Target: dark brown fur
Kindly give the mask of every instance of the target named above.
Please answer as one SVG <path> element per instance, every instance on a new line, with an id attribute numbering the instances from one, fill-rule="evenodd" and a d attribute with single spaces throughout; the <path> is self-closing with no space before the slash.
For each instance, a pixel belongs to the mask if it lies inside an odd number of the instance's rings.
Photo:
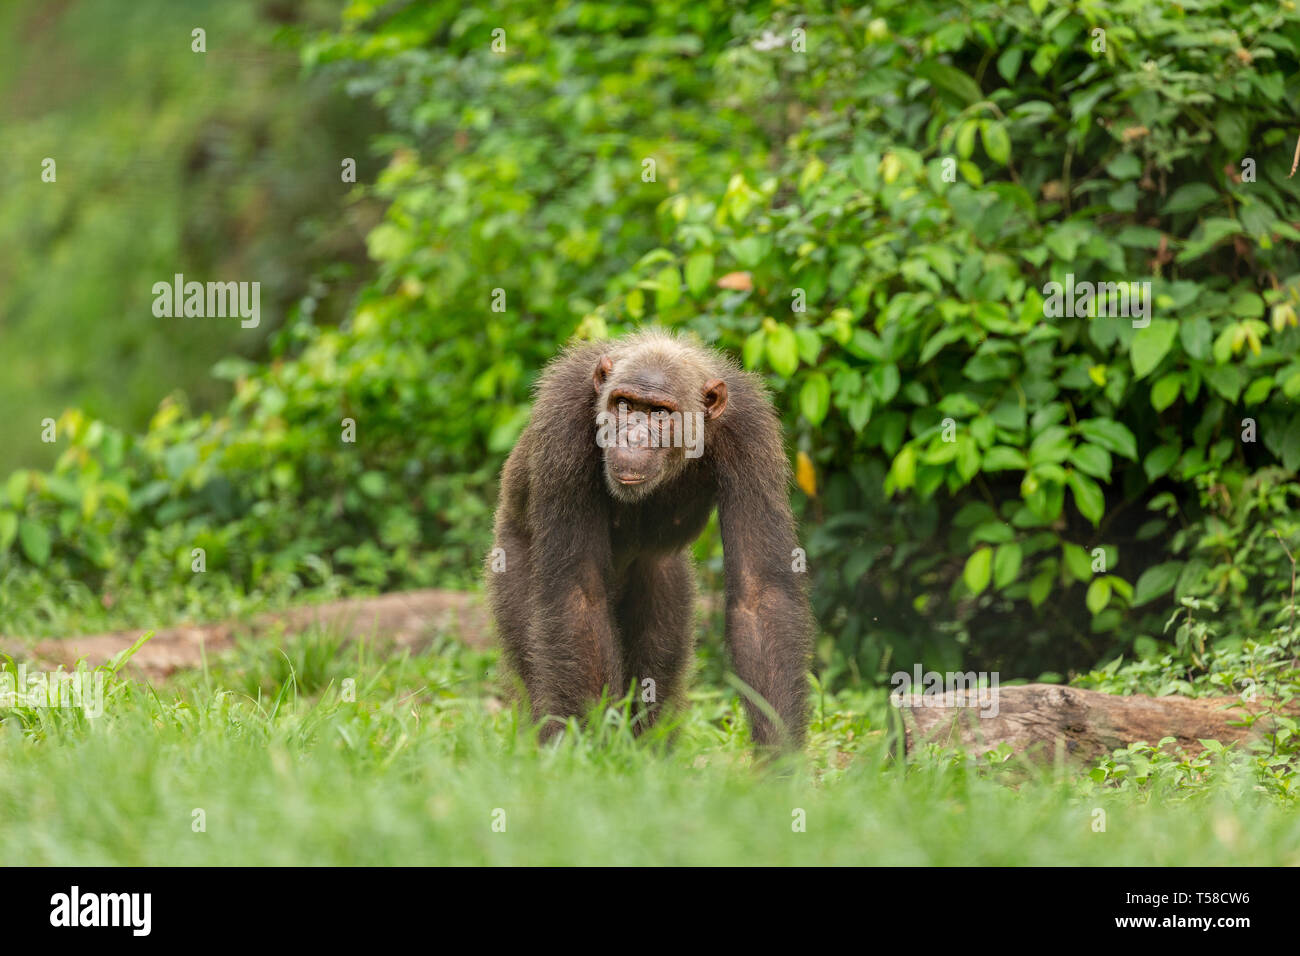
<path id="1" fill-rule="evenodd" d="M 747 699 L 753 737 L 761 745 L 801 746 L 806 726 L 807 669 L 812 627 L 801 575 L 792 571 L 795 528 L 788 501 L 789 470 L 777 418 L 761 382 L 720 354 L 661 333 L 639 333 L 622 340 L 572 346 L 550 364 L 538 384 L 532 418 L 505 465 L 495 529 L 495 555 L 505 559 L 505 570 L 487 570 L 489 596 L 508 665 L 520 676 L 531 699 L 534 719 L 583 715 L 605 689 L 619 697 L 634 681 L 639 701 L 643 678 L 654 679 L 656 701 L 642 717 L 650 722 L 678 696 L 692 656 L 694 587 L 685 548 L 699 535 L 716 505 L 724 547 L 727 643 L 736 675 L 777 713 L 778 723 Z M 705 421 L 702 456 L 688 460 L 679 449 L 653 453 L 648 481 L 624 486 L 618 466 L 597 443 L 596 415 L 613 390 L 628 387 L 671 396 L 682 410 L 717 415 Z M 560 728 L 553 720 L 542 731 L 547 737 Z"/>

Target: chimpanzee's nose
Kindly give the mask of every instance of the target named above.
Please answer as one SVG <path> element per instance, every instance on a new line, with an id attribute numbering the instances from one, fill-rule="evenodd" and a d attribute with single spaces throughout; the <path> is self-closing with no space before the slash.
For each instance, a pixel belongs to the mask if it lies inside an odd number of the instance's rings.
<path id="1" fill-rule="evenodd" d="M 651 443 L 650 440 L 649 428 L 642 426 L 635 426 L 628 429 L 626 433 L 626 443 L 629 448 L 649 448 Z"/>

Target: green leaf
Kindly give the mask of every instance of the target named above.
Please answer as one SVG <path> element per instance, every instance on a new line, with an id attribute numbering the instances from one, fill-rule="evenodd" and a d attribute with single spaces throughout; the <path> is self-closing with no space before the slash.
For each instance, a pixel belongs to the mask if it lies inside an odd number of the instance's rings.
<path id="1" fill-rule="evenodd" d="M 1087 591 L 1085 601 L 1090 612 L 1094 615 L 1098 614 L 1108 605 L 1111 594 L 1111 583 L 1106 577 L 1094 579 Z"/>
<path id="2" fill-rule="evenodd" d="M 39 567 L 44 567 L 48 561 L 51 553 L 51 536 L 45 526 L 32 519 L 24 518 L 20 521 L 18 534 L 21 547 L 24 553 L 31 562 Z"/>
<path id="3" fill-rule="evenodd" d="M 963 571 L 963 580 L 970 591 L 975 594 L 981 593 L 989 584 L 992 564 L 993 551 L 987 547 L 981 547 L 968 558 Z"/>
<path id="4" fill-rule="evenodd" d="M 931 337 L 922 350 L 919 361 L 923 365 L 927 364 L 944 348 L 948 345 L 961 340 L 963 336 L 962 330 L 954 327 L 946 327 L 939 330 L 935 335 Z"/>
<path id="5" fill-rule="evenodd" d="M 692 295 L 698 299 L 703 298 L 709 289 L 714 269 L 714 256 L 707 252 L 698 252 L 691 255 L 687 260 L 685 268 L 686 281 Z"/>
<path id="6" fill-rule="evenodd" d="M 831 388 L 828 378 L 822 372 L 815 372 L 808 376 L 801 389 L 799 398 L 801 414 L 814 426 L 820 425 L 825 418 L 829 408 Z"/>
<path id="7" fill-rule="evenodd" d="M 1001 520 L 994 519 L 982 521 L 973 529 L 968 537 L 968 544 L 972 547 L 980 543 L 1001 544 L 1013 541 L 1015 537 L 1015 531 L 1010 524 Z M 963 509 L 962 515 L 963 519 L 983 517 L 978 512 L 988 507 L 980 503 Z M 992 509 L 987 509 L 987 514 L 992 515 Z M 958 521 L 954 520 L 954 525 L 959 525 Z"/>
<path id="8" fill-rule="evenodd" d="M 1165 444 L 1161 446 L 1146 456 L 1143 462 L 1143 467 L 1149 481 L 1154 481 L 1168 472 L 1178 458 L 1181 452 L 1178 446 Z"/>
<path id="9" fill-rule="evenodd" d="M 1094 477 L 1109 481 L 1112 465 L 1111 455 L 1104 449 L 1098 446 L 1089 444 L 1083 444 L 1074 448 L 1070 454 L 1069 461 L 1077 468 L 1085 473 Z"/>
<path id="10" fill-rule="evenodd" d="M 1023 48 L 1014 46 L 1007 49 L 997 58 L 997 69 L 999 73 L 1008 84 L 1013 84 L 1019 71 L 1023 56 Z"/>
<path id="11" fill-rule="evenodd" d="M 1001 123 L 991 120 L 983 120 L 980 124 L 980 131 L 985 150 L 989 158 L 1000 165 L 1007 165 L 1010 159 L 1011 143 L 1005 128 Z"/>
<path id="12" fill-rule="evenodd" d="M 819 334 L 814 330 L 805 326 L 800 326 L 795 331 L 799 355 L 805 364 L 812 365 L 816 364 L 822 348 L 822 340 Z"/>
<path id="13" fill-rule="evenodd" d="M 1106 418 L 1094 418 L 1081 421 L 1078 427 L 1081 435 L 1090 442 L 1098 445 L 1115 454 L 1137 461 L 1136 440 L 1131 431 L 1122 424 Z"/>
<path id="14" fill-rule="evenodd" d="M 1275 386 L 1274 379 L 1269 375 L 1252 382 L 1241 399 L 1245 405 L 1252 406 L 1264 401 L 1272 391 Z"/>
<path id="15" fill-rule="evenodd" d="M 1154 409 L 1158 411 L 1162 411 L 1169 407 L 1177 398 L 1182 387 L 1183 377 L 1181 373 L 1169 373 L 1157 380 L 1152 387 L 1151 394 L 1151 402 Z"/>
<path id="16" fill-rule="evenodd" d="M 969 106 L 984 99 L 983 92 L 977 83 L 966 73 L 952 66 L 936 60 L 927 60 L 917 65 L 913 70 L 917 75 L 927 80 L 936 88 L 953 94 Z"/>
<path id="17" fill-rule="evenodd" d="M 642 318 L 644 314 L 645 298 L 643 290 L 639 288 L 634 288 L 628 292 L 625 298 L 625 306 L 629 314 L 636 319 Z"/>
<path id="18" fill-rule="evenodd" d="M 1133 596 L 1133 586 L 1121 577 L 1114 575 L 1108 575 L 1106 577 L 1112 588 L 1113 593 L 1118 594 L 1124 602 L 1129 603 Z"/>
<path id="19" fill-rule="evenodd" d="M 963 482 L 969 482 L 980 469 L 980 456 L 978 446 L 974 439 L 968 435 L 961 435 L 957 442 L 957 452 L 956 461 L 957 473 Z"/>
<path id="20" fill-rule="evenodd" d="M 1073 578 L 1081 582 L 1090 581 L 1093 575 L 1090 558 L 1087 552 L 1079 545 L 1068 542 L 1062 542 L 1062 553 L 1067 569 Z"/>
<path id="21" fill-rule="evenodd" d="M 1169 351 L 1178 332 L 1178 322 L 1160 319 L 1152 321 L 1149 326 L 1139 329 L 1134 336 L 1130 349 L 1130 355 L 1135 377 L 1139 379 L 1153 371 Z"/>
<path id="22" fill-rule="evenodd" d="M 1005 588 L 1017 578 L 1022 564 L 1023 552 L 1019 543 L 1009 542 L 998 547 L 995 554 L 993 565 L 993 575 L 995 586 L 1000 589 Z"/>
<path id="23" fill-rule="evenodd" d="M 958 128 L 956 136 L 956 148 L 959 156 L 963 159 L 968 159 L 973 152 L 975 135 L 977 128 L 977 120 L 965 120 Z"/>
<path id="24" fill-rule="evenodd" d="M 1212 217 L 1202 221 L 1193 233 L 1191 238 L 1176 257 L 1176 261 L 1180 263 L 1191 261 L 1203 255 L 1228 237 L 1243 232 L 1241 225 L 1234 219 L 1222 217 Z"/>
<path id="25" fill-rule="evenodd" d="M 1240 295 L 1234 300 L 1231 309 L 1232 315 L 1244 318 L 1258 318 L 1263 316 L 1265 311 L 1265 304 L 1262 298 L 1257 294 L 1248 292 Z"/>
<path id="26" fill-rule="evenodd" d="M 674 265 L 666 267 L 659 272 L 656 278 L 656 309 L 661 312 L 672 307 L 680 300 L 682 280 L 678 268 Z"/>
<path id="27" fill-rule="evenodd" d="M 1234 155 L 1239 155 L 1246 148 L 1247 123 L 1245 117 L 1240 111 L 1228 110 L 1222 110 L 1214 119 L 1215 132 L 1223 145 Z"/>
<path id="28" fill-rule="evenodd" d="M 1023 470 L 1028 468 L 1028 461 L 1020 450 L 1005 446 L 994 446 L 984 455 L 982 467 L 986 471 L 1013 470 Z"/>
<path id="29" fill-rule="evenodd" d="M 1061 463 L 1067 459 L 1074 445 L 1067 429 L 1059 425 L 1051 425 L 1035 436 L 1029 451 L 1029 459 L 1032 464 L 1053 463 Z"/>
<path id="30" fill-rule="evenodd" d="M 1203 370 L 1203 375 L 1206 383 L 1216 392 L 1232 402 L 1236 402 L 1242 386 L 1240 368 L 1235 365 L 1209 367 Z"/>
<path id="31" fill-rule="evenodd" d="M 1288 470 L 1293 472 L 1300 469 L 1300 416 L 1293 415 L 1285 427 L 1280 443 L 1283 466 Z"/>
<path id="32" fill-rule="evenodd" d="M 754 235 L 747 235 L 730 243 L 729 247 L 737 262 L 743 269 L 754 269 L 761 261 L 766 251 L 765 237 Z"/>
<path id="33" fill-rule="evenodd" d="M 953 461 L 958 455 L 958 441 L 944 441 L 937 437 L 932 442 L 921 459 L 925 464 L 940 465 Z"/>
<path id="34" fill-rule="evenodd" d="M 1050 568 L 1037 574 L 1030 584 L 1028 596 L 1032 605 L 1037 608 L 1042 605 L 1050 593 L 1055 577 L 1054 573 Z"/>
<path id="35" fill-rule="evenodd" d="M 1200 361 L 1205 361 L 1209 359 L 1211 352 L 1211 344 L 1213 336 L 1212 327 L 1209 319 L 1204 316 L 1199 316 L 1180 323 L 1180 338 L 1184 349 L 1188 355 Z"/>
<path id="36" fill-rule="evenodd" d="M 1076 506 L 1081 514 L 1095 526 L 1097 526 L 1104 512 L 1105 503 L 1103 491 L 1098 484 L 1078 471 L 1072 471 L 1067 478 L 1067 482 L 1073 493 Z"/>
<path id="37" fill-rule="evenodd" d="M 766 352 L 769 364 L 782 377 L 789 378 L 796 370 L 799 362 L 797 337 L 789 326 L 777 325 L 769 331 L 766 341 Z"/>
<path id="38" fill-rule="evenodd" d="M 868 375 L 868 383 L 874 397 L 882 404 L 888 403 L 898 392 L 900 385 L 900 374 L 896 365 L 891 363 L 875 367 Z"/>
<path id="39" fill-rule="evenodd" d="M 1060 47 L 1051 43 L 1042 43 L 1038 45 L 1030 64 L 1032 70 L 1040 77 L 1050 71 L 1060 52 Z M 1031 7 L 1035 6 L 1035 0 L 1030 0 Z M 1046 6 L 1046 0 L 1041 0 L 1041 5 Z"/>
<path id="40" fill-rule="evenodd" d="M 1119 154 L 1106 165 L 1106 171 L 1112 178 L 1123 180 L 1135 179 L 1142 173 L 1142 163 L 1134 153 L 1125 152 Z"/>
<path id="41" fill-rule="evenodd" d="M 874 400 L 868 392 L 863 392 L 851 401 L 847 410 L 847 415 L 850 426 L 857 432 L 861 433 L 870 420 L 874 405 Z M 887 452 L 892 453 L 893 449 L 886 448 Z"/>
<path id="42" fill-rule="evenodd" d="M 1139 607 L 1169 592 L 1173 587 L 1183 567 L 1183 563 L 1175 561 L 1159 564 L 1145 570 L 1138 580 L 1132 602 L 1133 607 Z"/>
<path id="43" fill-rule="evenodd" d="M 1215 189 L 1204 183 L 1188 183 L 1175 190 L 1163 207 L 1162 212 L 1166 214 L 1195 211 L 1202 208 L 1217 199 L 1219 195 Z"/>
<path id="44" fill-rule="evenodd" d="M 887 362 L 887 353 L 879 337 L 867 329 L 860 328 L 855 330 L 849 343 L 845 345 L 845 350 L 856 357 L 875 362 Z"/>
<path id="45" fill-rule="evenodd" d="M 887 490 L 905 490 L 914 486 L 916 477 L 916 450 L 911 444 L 903 447 L 893 461 L 887 481 Z"/>

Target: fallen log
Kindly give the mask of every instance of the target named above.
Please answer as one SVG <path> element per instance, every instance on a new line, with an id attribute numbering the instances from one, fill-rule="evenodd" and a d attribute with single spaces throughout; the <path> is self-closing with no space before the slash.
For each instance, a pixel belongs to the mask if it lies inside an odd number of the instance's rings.
<path id="1" fill-rule="evenodd" d="M 491 642 L 487 614 L 481 594 L 429 589 L 295 606 L 238 620 L 207 624 L 187 624 L 159 629 L 131 658 L 129 670 L 150 677 L 165 677 L 179 669 L 199 666 L 205 656 L 232 649 L 238 636 L 271 637 L 320 627 L 347 640 L 374 639 L 391 646 L 418 648 L 428 644 L 436 634 L 450 633 L 472 647 L 482 649 Z M 26 657 L 70 668 L 83 658 L 90 666 L 103 665 L 134 644 L 150 628 L 142 627 L 105 633 L 39 640 L 7 637 L 0 641 L 0 648 L 15 657 Z"/>
<path id="2" fill-rule="evenodd" d="M 1272 730 L 1273 717 L 1265 715 L 1252 728 L 1244 725 L 1249 715 L 1267 711 L 1263 701 L 1247 702 L 1238 697 L 1190 698 L 1177 696 L 1155 697 L 1140 695 L 1122 696 L 1060 685 L 1028 684 L 968 692 L 942 693 L 896 692 L 890 699 L 902 716 L 906 751 L 913 752 L 926 741 L 984 753 L 1006 742 L 1014 752 L 1051 761 L 1059 748 L 1068 756 L 1091 761 L 1135 742 L 1155 743 L 1168 736 L 1189 752 L 1201 752 L 1201 739 L 1215 739 L 1226 745 Z"/>

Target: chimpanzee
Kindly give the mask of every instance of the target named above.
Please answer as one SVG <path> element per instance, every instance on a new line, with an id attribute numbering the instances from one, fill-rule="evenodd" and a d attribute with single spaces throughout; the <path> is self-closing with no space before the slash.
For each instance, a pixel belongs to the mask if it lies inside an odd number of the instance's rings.
<path id="1" fill-rule="evenodd" d="M 694 585 L 686 548 L 700 534 L 716 505 L 724 552 L 727 642 L 736 675 L 761 702 L 745 697 L 753 738 L 762 747 L 801 747 L 806 727 L 807 670 L 813 624 L 801 574 L 796 571 L 796 531 L 788 499 L 790 473 L 777 417 L 762 382 L 719 353 L 663 331 L 642 331 L 618 340 L 571 346 L 549 364 L 538 382 L 532 416 L 504 468 L 487 579 L 490 601 L 507 663 L 523 680 L 536 720 L 583 715 L 606 689 L 616 698 L 633 686 L 636 700 L 648 704 L 639 714 L 639 729 L 649 725 L 680 690 L 693 650 Z M 550 720 L 542 728 L 543 740 L 562 730 L 562 721 Z"/>

